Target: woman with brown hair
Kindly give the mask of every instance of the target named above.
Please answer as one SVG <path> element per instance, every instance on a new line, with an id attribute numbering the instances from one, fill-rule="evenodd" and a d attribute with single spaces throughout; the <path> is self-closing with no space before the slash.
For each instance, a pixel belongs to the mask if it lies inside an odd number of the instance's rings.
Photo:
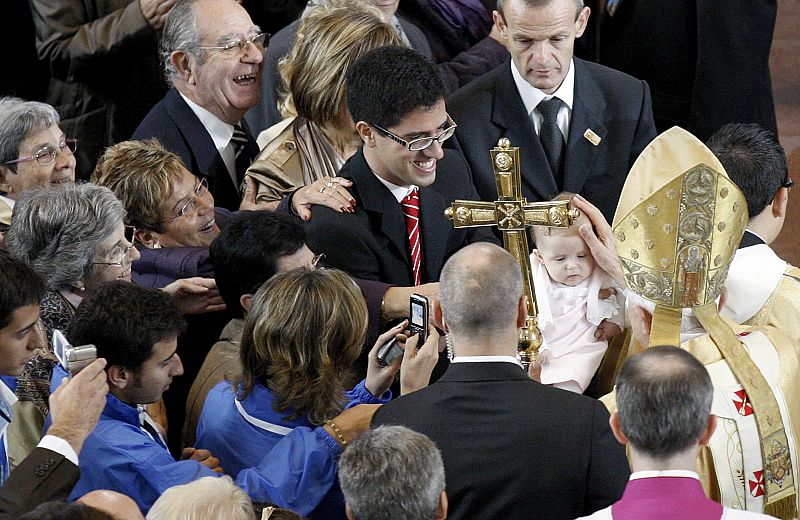
<path id="1" fill-rule="evenodd" d="M 345 73 L 350 64 L 368 51 L 381 46 L 403 44 L 394 28 L 382 20 L 378 10 L 362 3 L 341 1 L 332 6 L 319 6 L 303 18 L 293 50 L 281 65 L 281 73 L 288 88 L 288 96 L 284 103 L 283 112 L 296 115 L 262 132 L 258 139 L 262 150 L 254 161 L 247 174 L 258 183 L 256 201 L 274 209 L 283 197 L 304 186 L 311 190 L 310 184 L 319 179 L 326 179 L 331 186 L 323 186 L 323 193 L 335 197 L 346 192 L 333 180 L 344 163 L 362 144 L 347 110 L 344 92 Z M 341 210 L 350 211 L 350 207 L 344 198 Z"/>
<path id="2" fill-rule="evenodd" d="M 292 430 L 302 429 L 307 433 L 304 487 L 307 496 L 325 496 L 319 503 L 300 503 L 284 505 L 310 518 L 345 519 L 344 500 L 336 480 L 338 457 L 347 440 L 332 419 L 346 408 L 360 404 L 381 404 L 390 398 L 389 388 L 401 364 L 397 360 L 385 368 L 377 362 L 377 349 L 401 330 L 405 322 L 383 334 L 370 352 L 366 379 L 346 393 L 352 374 L 352 365 L 360 353 L 366 332 L 367 310 L 359 288 L 350 277 L 341 271 L 324 269 L 299 269 L 277 274 L 259 289 L 250 303 L 240 344 L 242 372 L 235 382 L 224 381 L 209 391 L 197 429 L 196 447 L 210 450 L 221 462 L 226 472 L 235 478 L 239 471 L 258 463 L 266 452 Z M 435 354 L 438 335 L 426 345 Z M 276 474 L 276 481 L 284 477 Z"/>

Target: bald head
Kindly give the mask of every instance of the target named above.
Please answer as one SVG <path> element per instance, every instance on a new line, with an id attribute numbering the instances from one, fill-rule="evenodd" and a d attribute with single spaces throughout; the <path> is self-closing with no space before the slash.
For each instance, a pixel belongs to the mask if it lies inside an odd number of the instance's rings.
<path id="1" fill-rule="evenodd" d="M 708 425 L 713 395 L 713 387 L 708 373 L 703 365 L 687 351 L 671 346 L 659 346 L 647 349 L 642 353 L 627 360 L 621 368 L 616 385 L 616 398 L 621 427 L 630 444 L 641 452 L 655 459 L 663 459 L 684 451 L 694 445 L 704 434 Z"/>
<path id="2" fill-rule="evenodd" d="M 494 337 L 499 333 L 516 333 L 519 302 L 523 292 L 523 285 L 521 271 L 517 262 L 508 252 L 497 246 L 486 243 L 478 243 L 467 246 L 451 257 L 445 265 L 440 278 L 441 303 L 444 320 L 454 335 L 476 339 L 486 339 Z"/>
<path id="3" fill-rule="evenodd" d="M 88 493 L 77 500 L 77 502 L 87 505 L 111 515 L 115 520 L 145 520 L 139 508 L 131 498 L 123 494 L 114 491 L 104 490 L 96 490 Z"/>

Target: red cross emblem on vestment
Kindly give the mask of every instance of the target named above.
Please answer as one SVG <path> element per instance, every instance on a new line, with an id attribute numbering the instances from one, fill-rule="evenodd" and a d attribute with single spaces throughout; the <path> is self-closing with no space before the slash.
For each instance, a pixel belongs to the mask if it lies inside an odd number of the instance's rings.
<path id="1" fill-rule="evenodd" d="M 741 400 L 733 399 L 733 402 L 739 414 L 743 416 L 748 416 L 753 413 L 753 409 L 751 403 L 744 390 L 741 390 L 733 393 Z"/>
<path id="2" fill-rule="evenodd" d="M 748 480 L 751 495 L 754 497 L 764 496 L 764 480 L 763 476 L 764 470 L 753 472 L 753 476 L 755 480 Z"/>

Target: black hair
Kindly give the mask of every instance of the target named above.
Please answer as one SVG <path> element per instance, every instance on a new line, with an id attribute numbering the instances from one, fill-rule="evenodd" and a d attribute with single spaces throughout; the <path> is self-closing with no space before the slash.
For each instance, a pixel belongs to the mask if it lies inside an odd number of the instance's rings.
<path id="1" fill-rule="evenodd" d="M 708 425 L 713 395 L 713 388 L 709 374 L 703 365 L 689 352 L 673 346 L 656 346 L 626 360 L 620 370 L 616 383 L 616 398 L 621 428 L 631 445 L 651 457 L 662 459 L 684 451 L 700 439 Z"/>
<path id="2" fill-rule="evenodd" d="M 0 329 L 5 328 L 10 323 L 12 315 L 18 308 L 33 304 L 38 304 L 44 296 L 46 291 L 45 283 L 37 273 L 30 267 L 4 250 L 0 250 Z"/>
<path id="3" fill-rule="evenodd" d="M 185 330 L 186 322 L 170 296 L 163 291 L 138 286 L 132 283 L 118 281 L 102 285 L 81 303 L 65 334 L 72 345 L 94 344 L 97 349 L 97 356 L 106 359 L 108 368 L 115 365 L 137 372 L 152 353 L 153 346 L 157 343 L 175 338 Z"/>
<path id="4" fill-rule="evenodd" d="M 277 261 L 284 256 L 294 254 L 305 245 L 306 233 L 302 225 L 291 216 L 267 211 L 244 211 L 231 219 L 211 245 L 210 252 L 217 287 L 231 315 L 237 318 L 243 317 L 240 301 L 240 297 L 245 294 L 254 294 L 260 285 L 277 273 Z"/>
<path id="5" fill-rule="evenodd" d="M 747 201 L 749 217 L 751 218 L 761 213 L 772 201 L 778 191 L 788 179 L 788 168 L 786 154 L 775 135 L 756 124 L 731 123 L 722 127 L 708 139 L 707 145 L 720 161 L 730 178 L 742 191 Z"/>
<path id="6" fill-rule="evenodd" d="M 389 128 L 399 124 L 405 116 L 419 108 L 430 108 L 440 101 L 445 99 L 447 92 L 445 84 L 435 65 L 421 53 L 409 48 L 398 46 L 383 46 L 368 52 L 353 63 L 347 71 L 345 88 L 348 107 L 354 122 L 362 121 L 385 128 Z"/>

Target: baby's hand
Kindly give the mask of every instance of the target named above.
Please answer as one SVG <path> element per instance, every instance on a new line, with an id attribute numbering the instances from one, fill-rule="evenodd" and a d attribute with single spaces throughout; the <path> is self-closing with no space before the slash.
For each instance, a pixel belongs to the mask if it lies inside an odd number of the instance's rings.
<path id="1" fill-rule="evenodd" d="M 598 295 L 599 299 L 604 300 L 615 294 L 616 294 L 616 290 L 613 288 L 602 288 L 598 291 Z"/>
<path id="2" fill-rule="evenodd" d="M 595 332 L 595 338 L 599 340 L 606 341 L 621 333 L 620 327 L 616 324 L 607 320 L 603 320 L 600 324 Z"/>
<path id="3" fill-rule="evenodd" d="M 538 351 L 537 361 L 542 365 L 548 364 L 551 358 L 551 350 L 547 348 L 543 348 Z"/>

